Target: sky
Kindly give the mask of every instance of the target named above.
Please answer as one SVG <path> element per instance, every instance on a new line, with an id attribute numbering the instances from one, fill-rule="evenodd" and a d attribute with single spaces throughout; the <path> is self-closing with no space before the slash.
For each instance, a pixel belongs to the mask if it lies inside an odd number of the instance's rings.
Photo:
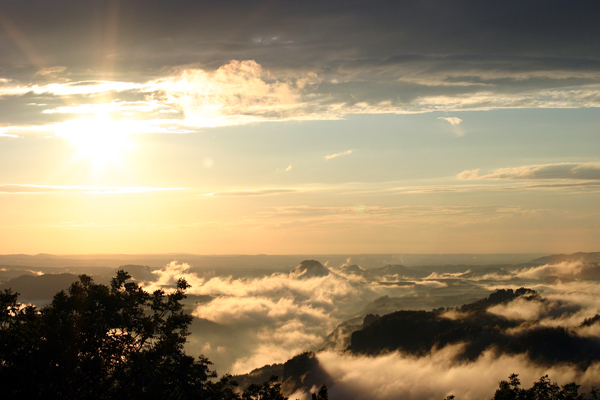
<path id="1" fill-rule="evenodd" d="M 0 0 L 0 253 L 172 253 L 223 254 L 493 253 L 597 251 L 600 237 L 600 112 L 600 4 L 596 1 L 302 1 Z"/>

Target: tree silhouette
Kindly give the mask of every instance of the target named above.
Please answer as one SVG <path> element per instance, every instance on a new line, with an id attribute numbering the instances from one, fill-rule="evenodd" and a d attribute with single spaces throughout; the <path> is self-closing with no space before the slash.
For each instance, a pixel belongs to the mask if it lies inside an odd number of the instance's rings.
<path id="1" fill-rule="evenodd" d="M 0 294 L 0 385 L 4 398 L 118 399 L 159 398 L 190 399 L 194 398 L 211 399 L 238 398 L 228 377 L 215 382 L 216 373 L 210 369 L 210 361 L 202 356 L 197 359 L 185 354 L 183 347 L 189 334 L 188 327 L 193 318 L 184 312 L 181 301 L 185 298 L 185 291 L 189 286 L 185 280 L 179 279 L 174 292 L 166 294 L 162 289 L 149 293 L 136 283 L 130 280 L 131 276 L 121 270 L 112 280 L 110 286 L 95 284 L 89 276 L 84 275 L 67 290 L 56 294 L 51 304 L 39 310 L 34 307 L 18 304 L 18 294 L 7 290 Z"/>
<path id="2" fill-rule="evenodd" d="M 272 376 L 269 380 L 261 384 L 252 384 L 243 392 L 242 396 L 242 400 L 289 400 L 281 394 L 281 385 L 278 381 L 278 379 L 276 376 Z"/>
<path id="3" fill-rule="evenodd" d="M 328 389 L 326 385 L 327 384 L 323 384 L 317 393 L 313 393 L 311 397 L 311 400 L 328 400 Z"/>
<path id="4" fill-rule="evenodd" d="M 517 374 L 511 374 L 508 381 L 501 381 L 498 388 L 495 393 L 493 400 L 584 400 L 585 394 L 579 392 L 580 385 L 573 382 L 562 386 L 552 382 L 547 375 L 543 376 L 528 389 L 520 388 L 520 381 Z M 593 387 L 590 393 L 592 399 L 596 399 L 597 395 L 596 391 Z"/>
<path id="5" fill-rule="evenodd" d="M 579 393 L 580 385 L 573 382 L 560 386 L 549 379 L 548 375 L 543 376 L 528 389 L 520 388 L 521 383 L 517 374 L 511 374 L 508 381 L 499 381 L 499 387 L 496 391 L 492 400 L 583 400 L 587 398 L 585 393 Z M 596 400 L 600 398 L 598 390 L 592 385 L 589 395 L 589 399 Z M 455 395 L 449 395 L 443 400 L 455 400 Z"/>

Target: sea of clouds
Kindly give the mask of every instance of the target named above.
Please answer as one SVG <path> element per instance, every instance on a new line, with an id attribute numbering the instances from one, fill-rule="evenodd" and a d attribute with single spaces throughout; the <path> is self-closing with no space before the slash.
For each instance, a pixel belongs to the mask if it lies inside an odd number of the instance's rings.
<path id="1" fill-rule="evenodd" d="M 154 272 L 154 280 L 143 283 L 148 290 L 171 286 L 182 276 L 192 285 L 187 294 L 204 299 L 193 305 L 192 314 L 195 318 L 190 339 L 190 353 L 203 353 L 213 361 L 219 373 L 243 374 L 267 364 L 281 363 L 304 351 L 322 349 L 327 336 L 341 323 L 352 318 L 362 318 L 366 309 L 373 309 L 373 301 L 384 296 L 398 298 L 399 303 L 420 304 L 423 309 L 432 304 L 439 306 L 445 297 L 464 296 L 466 291 L 490 293 L 497 289 L 527 287 L 536 290 L 543 298 L 529 301 L 519 298 L 507 303 L 490 307 L 487 312 L 504 318 L 523 322 L 509 334 L 519 334 L 519 330 L 562 326 L 575 335 L 600 340 L 600 324 L 582 327 L 581 322 L 598 314 L 600 306 L 600 291 L 598 267 L 577 262 L 566 262 L 550 265 L 503 268 L 500 273 L 474 274 L 475 266 L 463 272 L 435 272 L 423 278 L 390 275 L 368 278 L 347 272 L 344 265 L 330 267 L 327 276 L 300 276 L 293 273 L 276 273 L 260 277 L 205 276 L 194 272 L 190 265 L 173 262 Z M 545 374 L 562 385 L 575 380 L 586 388 L 600 383 L 600 364 L 594 362 L 585 368 L 567 364 L 548 366 L 536 364 L 523 354 L 504 354 L 489 348 L 474 361 L 463 361 L 460 357 L 462 343 L 435 350 L 424 356 L 417 357 L 395 352 L 377 356 L 358 356 L 345 352 L 328 350 L 317 352 L 318 362 L 331 378 L 330 399 L 399 399 L 442 399 L 452 393 L 460 399 L 478 399 L 491 397 L 499 382 L 513 373 L 518 373 L 525 388 Z M 443 316 L 456 319 L 456 310 L 450 308 Z M 309 398 L 307 394 L 295 393 L 292 398 Z M 432 298 L 440 300 L 431 304 Z"/>

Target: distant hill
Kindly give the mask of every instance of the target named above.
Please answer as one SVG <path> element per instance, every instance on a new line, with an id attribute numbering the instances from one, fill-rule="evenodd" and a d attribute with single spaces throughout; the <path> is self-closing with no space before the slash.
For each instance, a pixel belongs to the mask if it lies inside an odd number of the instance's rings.
<path id="1" fill-rule="evenodd" d="M 317 259 L 328 262 L 329 267 L 335 267 L 347 264 L 350 258 L 353 264 L 359 265 L 364 269 L 378 268 L 385 265 L 426 266 L 463 265 L 490 265 L 521 264 L 541 256 L 547 255 L 547 253 L 495 254 L 307 254 L 285 255 L 200 255 L 180 253 L 171 254 L 104 254 L 62 255 L 40 254 L 36 255 L 18 254 L 0 255 L 0 264 L 24 267 L 48 268 L 71 267 L 104 267 L 115 268 L 127 264 L 145 265 L 155 268 L 164 266 L 170 262 L 176 260 L 181 263 L 187 263 L 196 268 L 220 268 L 277 269 L 298 265 L 301 260 Z"/>
<path id="2" fill-rule="evenodd" d="M 391 278 L 396 280 L 403 279 L 410 279 L 423 278 L 429 275 L 429 273 L 415 269 L 409 268 L 403 265 L 397 264 L 388 264 L 384 266 L 375 268 L 365 269 L 357 265 L 342 266 L 334 271 L 347 275 L 361 276 L 373 280 L 379 280 Z"/>
<path id="3" fill-rule="evenodd" d="M 35 271 L 28 269 L 23 269 L 19 266 L 7 265 L 0 265 L 0 285 L 10 280 L 18 277 L 22 275 L 31 275 L 36 276 L 39 274 Z"/>
<path id="4" fill-rule="evenodd" d="M 505 304 L 518 298 L 525 302 L 547 302 L 531 289 L 522 288 L 515 291 L 511 289 L 496 291 L 488 297 L 466 305 L 455 311 L 458 315 L 454 318 L 448 318 L 443 314 L 443 310 L 429 312 L 423 311 L 400 311 L 385 315 L 353 333 L 348 350 L 356 354 L 375 355 L 391 351 L 399 351 L 420 356 L 426 354 L 436 347 L 443 347 L 450 344 L 465 343 L 464 351 L 461 357 L 468 360 L 474 360 L 480 356 L 484 350 L 494 347 L 503 353 L 516 354 L 528 354 L 529 358 L 539 363 L 550 365 L 557 362 L 567 362 L 585 366 L 600 359 L 600 343 L 594 338 L 584 337 L 561 327 L 528 327 L 525 321 L 506 318 L 487 312 L 487 308 L 501 304 Z M 519 334 L 509 334 L 506 330 L 519 327 Z"/>
<path id="5" fill-rule="evenodd" d="M 558 254 L 537 258 L 529 262 L 528 264 L 536 264 L 540 265 L 551 264 L 556 264 L 564 262 L 575 262 L 580 261 L 584 263 L 600 263 L 600 252 L 578 252 L 571 254 L 567 255 L 563 254 Z"/>
<path id="6" fill-rule="evenodd" d="M 20 292 L 19 301 L 26 303 L 31 302 L 37 305 L 46 305 L 43 303 L 50 302 L 56 293 L 62 290 L 68 289 L 70 285 L 78 280 L 78 276 L 70 273 L 63 273 L 61 274 L 31 275 L 23 275 L 9 280 L 0 286 L 0 290 L 10 289 L 14 292 Z"/>
<path id="7" fill-rule="evenodd" d="M 409 268 L 403 265 L 393 264 L 389 264 L 380 268 L 370 269 L 367 272 L 367 276 L 373 279 L 388 277 L 393 276 L 400 278 L 410 278 L 408 279 L 422 278 L 428 275 L 428 273 L 415 270 Z"/>
<path id="8" fill-rule="evenodd" d="M 300 265 L 295 268 L 290 272 L 290 276 L 297 278 L 303 278 L 320 277 L 329 275 L 330 271 L 325 267 L 318 261 L 314 260 L 305 260 L 300 263 Z"/>

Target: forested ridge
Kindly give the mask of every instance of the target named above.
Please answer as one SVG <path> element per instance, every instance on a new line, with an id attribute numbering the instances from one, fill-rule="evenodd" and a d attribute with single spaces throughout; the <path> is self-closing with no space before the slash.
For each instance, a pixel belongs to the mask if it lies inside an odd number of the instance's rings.
<path id="1" fill-rule="evenodd" d="M 417 311 L 403 310 L 372 319 L 369 323 L 364 323 L 362 329 L 353 332 L 348 350 L 356 354 L 376 355 L 384 352 L 397 350 L 419 356 L 427 353 L 436 347 L 441 348 L 451 344 L 464 343 L 464 350 L 459 357 L 465 360 L 476 360 L 486 349 L 495 348 L 499 353 L 514 354 L 527 354 L 530 359 L 540 364 L 551 365 L 558 362 L 565 362 L 585 367 L 600 359 L 600 343 L 595 337 L 583 337 L 572 331 L 561 326 L 551 327 L 531 327 L 524 320 L 509 319 L 487 312 L 488 307 L 504 305 L 516 300 L 534 303 L 543 304 L 547 301 L 532 289 L 521 288 L 514 291 L 510 289 L 496 291 L 488 297 L 453 310 L 455 318 L 448 318 L 444 313 L 449 310 Z M 600 315 L 595 317 L 581 321 L 580 327 L 588 326 L 600 321 Z M 509 333 L 510 329 L 518 329 L 518 333 Z"/>

